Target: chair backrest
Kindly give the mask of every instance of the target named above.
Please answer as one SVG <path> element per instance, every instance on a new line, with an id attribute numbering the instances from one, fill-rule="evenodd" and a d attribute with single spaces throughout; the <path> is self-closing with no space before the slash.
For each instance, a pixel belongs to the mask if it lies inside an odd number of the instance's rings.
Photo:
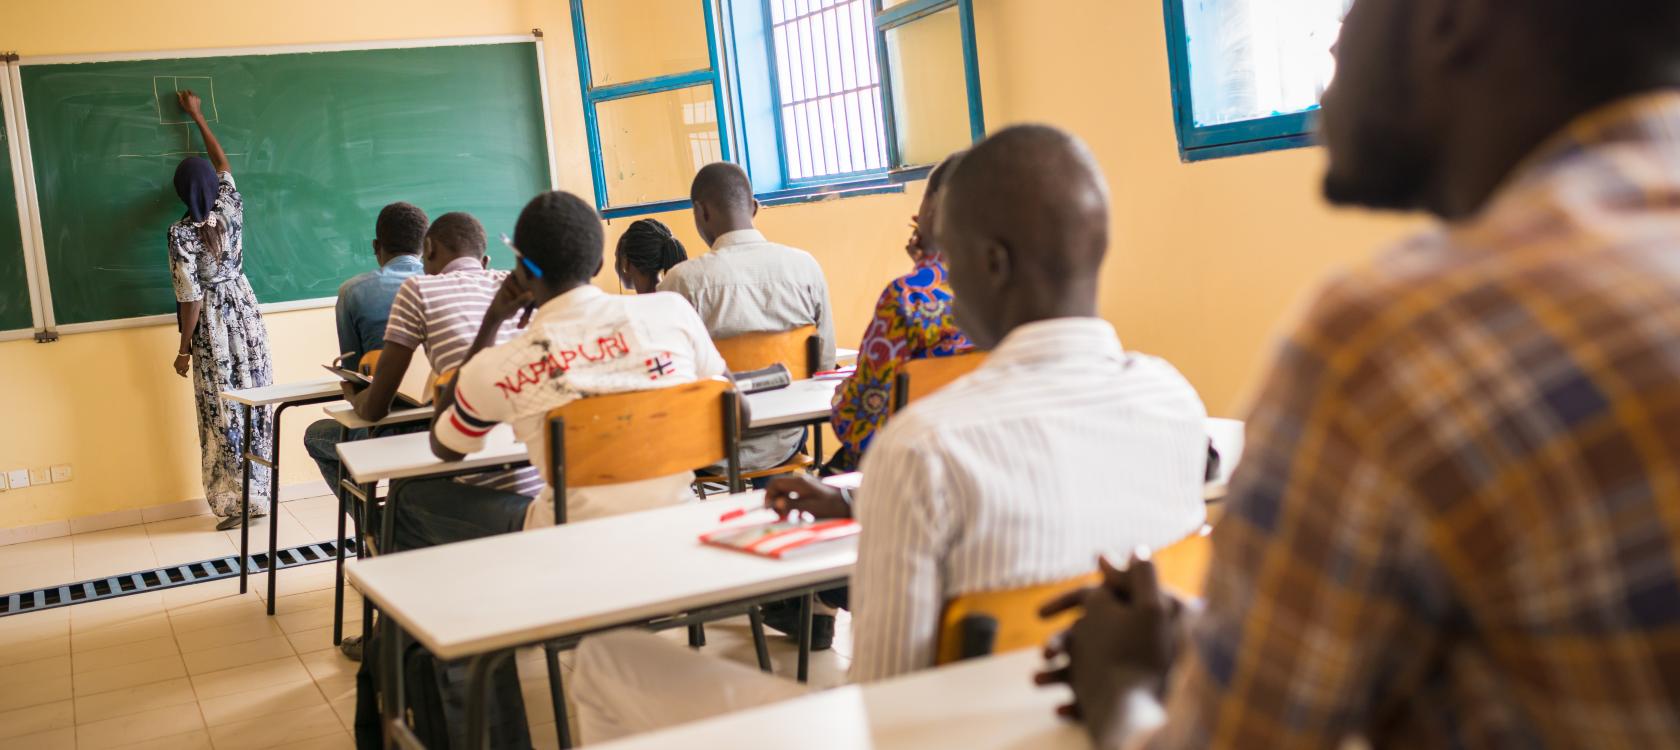
<path id="1" fill-rule="evenodd" d="M 795 379 L 809 378 L 821 368 L 821 340 L 816 334 L 815 326 L 808 325 L 785 332 L 745 334 L 725 339 L 715 340 L 715 344 L 730 370 L 737 373 L 758 370 L 778 364 L 784 364 Z"/>
<path id="2" fill-rule="evenodd" d="M 544 447 L 549 484 L 554 489 L 557 522 L 564 522 L 564 498 L 566 487 L 588 487 L 646 480 L 688 471 L 726 461 L 732 490 L 740 491 L 738 394 L 730 384 L 716 378 L 672 387 L 582 398 L 549 412 Z"/>
<path id="3" fill-rule="evenodd" d="M 431 382 L 432 404 L 442 404 L 442 392 L 453 383 L 458 372 L 458 368 L 451 368 L 436 376 Z"/>
<path id="4" fill-rule="evenodd" d="M 376 373 L 378 362 L 380 358 L 382 350 L 372 350 L 362 355 L 358 362 L 358 370 L 363 376 L 371 377 Z"/>
<path id="5" fill-rule="evenodd" d="M 892 411 L 897 412 L 913 401 L 928 395 L 978 368 L 985 360 L 986 352 L 973 351 L 944 357 L 933 357 L 911 360 L 902 365 L 895 379 L 892 404 Z"/>
<path id="6" fill-rule="evenodd" d="M 1037 611 L 1044 603 L 1073 589 L 1093 585 L 1099 581 L 1098 574 L 1093 573 L 1057 582 L 1008 590 L 962 595 L 947 602 L 941 619 L 936 662 L 941 665 L 975 656 L 1043 646 L 1052 636 L 1070 626 L 1079 613 L 1077 609 L 1049 619 L 1040 618 Z M 1209 535 L 1211 527 L 1204 525 L 1199 531 L 1154 553 L 1153 558 L 1159 579 L 1164 587 L 1183 596 L 1200 596 L 1211 553 Z"/>

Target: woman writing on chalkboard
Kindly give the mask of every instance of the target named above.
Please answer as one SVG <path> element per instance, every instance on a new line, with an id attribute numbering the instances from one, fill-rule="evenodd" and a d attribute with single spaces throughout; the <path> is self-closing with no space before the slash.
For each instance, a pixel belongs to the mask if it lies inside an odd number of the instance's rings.
<path id="1" fill-rule="evenodd" d="M 167 239 L 181 335 L 173 369 L 184 378 L 191 370 L 195 390 L 205 496 L 212 511 L 221 518 L 217 529 L 235 528 L 240 524 L 243 462 L 239 456 L 244 426 L 239 409 L 221 400 L 220 392 L 273 384 L 266 332 L 254 293 L 242 270 L 243 205 L 224 152 L 200 110 L 200 98 L 191 91 L 178 92 L 179 104 L 201 131 L 209 159 L 193 156 L 180 162 L 174 176 L 174 188 L 186 207 L 185 215 L 169 228 Z M 272 427 L 267 409 L 252 409 L 250 448 L 256 455 L 271 456 Z M 252 517 L 268 513 L 270 484 L 265 467 L 254 467 L 249 486 Z"/>

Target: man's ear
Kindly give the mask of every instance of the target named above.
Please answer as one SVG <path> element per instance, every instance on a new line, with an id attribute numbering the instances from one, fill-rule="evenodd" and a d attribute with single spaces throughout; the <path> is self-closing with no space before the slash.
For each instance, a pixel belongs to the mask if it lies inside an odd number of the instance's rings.
<path id="1" fill-rule="evenodd" d="M 490 266 L 490 259 L 487 254 L 481 257 L 481 264 L 483 268 L 488 269 Z"/>
<path id="2" fill-rule="evenodd" d="M 751 215 L 755 218 L 760 208 L 760 202 L 755 198 L 751 200 Z"/>
<path id="3" fill-rule="evenodd" d="M 382 247 L 382 243 L 376 238 L 371 241 L 372 247 L 376 255 L 383 255 Z"/>
<path id="4" fill-rule="evenodd" d="M 605 264 L 604 257 L 598 262 L 597 267 L 591 277 L 592 278 L 598 277 L 601 273 L 604 268 Z"/>
<path id="5" fill-rule="evenodd" d="M 1000 290 L 1008 286 L 1013 275 L 1013 266 L 1012 253 L 1006 245 L 996 240 L 988 240 L 981 250 L 981 267 L 988 285 L 992 290 Z"/>

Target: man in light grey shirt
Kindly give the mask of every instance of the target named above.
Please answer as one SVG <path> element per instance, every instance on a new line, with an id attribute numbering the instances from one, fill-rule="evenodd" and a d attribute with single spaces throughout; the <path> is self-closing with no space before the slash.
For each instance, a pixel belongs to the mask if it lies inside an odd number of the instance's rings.
<path id="1" fill-rule="evenodd" d="M 814 325 L 821 340 L 821 370 L 834 368 L 836 347 L 828 285 L 819 263 L 804 251 L 767 241 L 752 223 L 759 207 L 747 175 L 733 163 L 717 162 L 700 169 L 692 185 L 691 196 L 697 229 L 712 251 L 671 268 L 659 285 L 659 291 L 680 294 L 696 308 L 714 341 L 752 333 L 774 333 Z M 804 433 L 800 427 L 748 438 L 742 442 L 741 455 L 743 470 L 754 471 L 773 467 L 789 459 L 798 449 Z M 795 378 L 806 375 L 793 367 Z"/>

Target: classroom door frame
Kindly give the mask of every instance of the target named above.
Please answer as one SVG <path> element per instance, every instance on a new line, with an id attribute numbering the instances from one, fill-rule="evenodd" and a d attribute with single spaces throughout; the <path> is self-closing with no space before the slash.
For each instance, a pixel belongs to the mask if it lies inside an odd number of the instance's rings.
<path id="1" fill-rule="evenodd" d="M 3 114 L 7 156 L 13 185 L 31 313 L 31 328 L 0 331 L 0 342 L 36 338 L 45 330 L 44 303 L 40 290 L 45 267 L 34 233 L 32 190 L 34 182 L 24 176 L 26 135 L 22 129 L 21 106 L 21 78 L 15 70 L 18 58 L 15 54 L 0 54 L 0 105 Z"/>
<path id="2" fill-rule="evenodd" d="M 17 129 L 8 128 L 10 149 L 13 153 L 14 181 L 20 181 L 18 216 L 24 223 L 26 268 L 29 272 L 34 331 L 0 332 L 0 341 L 32 337 L 39 342 L 57 341 L 58 335 L 175 324 L 175 314 L 165 314 L 57 325 L 52 300 L 40 206 L 29 140 L 22 77 L 17 69 L 29 65 L 44 65 L 289 54 L 533 43 L 536 60 L 550 189 L 559 190 L 558 160 L 555 149 L 546 54 L 542 29 L 532 29 L 529 33 L 349 42 L 231 47 L 18 57 L 11 55 L 6 64 L 6 116 L 9 124 L 15 118 Z M 335 296 L 260 304 L 258 309 L 265 314 L 330 307 L 336 303 Z M 28 189 L 26 206 L 23 188 Z"/>

